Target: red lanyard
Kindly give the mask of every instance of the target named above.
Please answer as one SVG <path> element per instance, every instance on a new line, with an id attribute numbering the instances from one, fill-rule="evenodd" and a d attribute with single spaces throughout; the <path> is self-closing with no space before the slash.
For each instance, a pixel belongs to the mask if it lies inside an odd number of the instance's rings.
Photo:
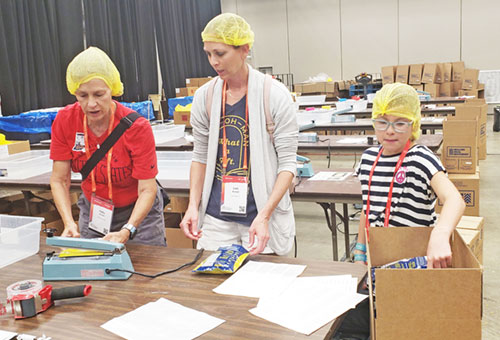
<path id="1" fill-rule="evenodd" d="M 392 180 L 390 186 L 386 205 L 385 214 L 384 227 L 388 227 L 390 214 L 391 205 L 393 189 L 394 182 L 396 174 L 401 166 L 408 151 L 410 147 L 410 140 L 408 140 L 400 156 L 395 168 Z M 383 147 L 381 147 L 379 152 L 373 164 L 369 175 L 368 188 L 366 208 L 366 222 L 365 226 L 368 236 L 369 224 L 370 200 L 370 195 L 371 183 L 374 171 L 380 157 L 383 151 Z"/>
<path id="2" fill-rule="evenodd" d="M 109 200 L 113 201 L 112 200 L 112 194 L 111 171 L 111 164 L 112 152 L 113 148 L 111 147 L 107 154 L 107 168 L 108 186 L 108 190 Z M 88 140 L 88 135 L 87 120 L 84 114 L 84 129 L 85 149 L 87 162 L 91 156 L 90 151 L 90 146 Z M 91 172 L 92 193 L 94 194 L 96 192 L 95 169 L 94 167 Z M 108 137 L 111 132 L 113 128 L 114 120 L 114 113 L 115 111 L 113 107 L 110 121 L 108 127 Z"/>
<path id="3" fill-rule="evenodd" d="M 223 147 L 222 151 L 223 155 L 222 163 L 223 171 L 223 175 L 225 175 L 227 168 L 228 159 L 227 158 L 227 145 L 226 128 L 225 115 L 226 93 L 227 83 L 224 81 L 223 87 L 222 104 L 223 131 Z M 243 165 L 243 169 L 246 170 L 248 169 L 247 162 L 247 151 L 248 139 L 246 142 L 243 135 L 244 156 Z M 245 127 L 248 134 L 248 96 L 246 91 L 245 97 L 246 101 L 245 106 Z"/>

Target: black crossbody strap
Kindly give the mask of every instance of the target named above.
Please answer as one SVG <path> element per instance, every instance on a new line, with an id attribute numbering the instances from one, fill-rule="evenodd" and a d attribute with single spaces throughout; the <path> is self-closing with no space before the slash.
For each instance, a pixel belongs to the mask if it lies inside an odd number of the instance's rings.
<path id="1" fill-rule="evenodd" d="M 115 127 L 111 133 L 105 140 L 102 144 L 99 149 L 97 149 L 83 166 L 80 172 L 82 175 L 82 181 L 85 180 L 93 169 L 98 163 L 106 154 L 128 128 L 141 116 L 136 112 L 131 112 L 120 120 L 119 124 Z"/>

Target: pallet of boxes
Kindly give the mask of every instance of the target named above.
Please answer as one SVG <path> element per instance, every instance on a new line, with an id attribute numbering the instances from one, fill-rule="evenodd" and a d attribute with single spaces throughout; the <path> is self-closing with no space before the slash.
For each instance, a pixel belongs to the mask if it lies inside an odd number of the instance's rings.
<path id="1" fill-rule="evenodd" d="M 177 88 L 175 89 L 176 97 L 180 97 L 193 96 L 197 89 L 212 79 L 211 77 L 204 77 L 200 78 L 186 78 L 186 87 Z M 184 106 L 178 105 L 175 109 L 173 116 L 174 120 L 174 124 L 184 124 L 187 128 L 191 128 L 190 119 L 190 106 Z"/>
<path id="2" fill-rule="evenodd" d="M 418 91 L 424 91 L 430 94 L 431 98 L 441 97 L 474 96 L 477 98 L 484 98 L 484 85 L 478 82 L 479 69 L 465 69 L 465 63 L 461 61 L 459 62 L 435 63 L 431 63 L 404 65 L 390 66 L 382 67 L 382 78 L 383 84 L 399 82 L 411 85 Z"/>

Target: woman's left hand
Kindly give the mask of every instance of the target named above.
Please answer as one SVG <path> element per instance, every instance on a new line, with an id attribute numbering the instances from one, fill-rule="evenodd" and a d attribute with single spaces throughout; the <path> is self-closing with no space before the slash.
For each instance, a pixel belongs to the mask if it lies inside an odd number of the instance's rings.
<path id="1" fill-rule="evenodd" d="M 256 255 L 262 252 L 265 248 L 267 244 L 270 237 L 269 233 L 268 220 L 262 217 L 258 214 L 251 224 L 249 231 L 249 241 L 250 255 Z"/>
<path id="2" fill-rule="evenodd" d="M 129 231 L 124 229 L 117 232 L 111 232 L 104 236 L 103 240 L 125 244 L 129 239 L 130 233 Z"/>
<path id="3" fill-rule="evenodd" d="M 452 255 L 449 237 L 449 232 L 441 230 L 435 228 L 432 232 L 429 241 L 427 251 L 427 263 L 428 268 L 446 268 L 451 266 Z"/>

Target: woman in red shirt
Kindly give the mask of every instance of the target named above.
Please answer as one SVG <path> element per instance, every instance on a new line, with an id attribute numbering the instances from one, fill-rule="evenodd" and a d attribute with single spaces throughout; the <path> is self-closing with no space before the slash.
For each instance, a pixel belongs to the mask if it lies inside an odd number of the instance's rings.
<path id="1" fill-rule="evenodd" d="M 70 93 L 76 96 L 77 102 L 60 110 L 53 124 L 50 157 L 53 161 L 53 169 L 50 183 L 55 203 L 64 223 L 64 230 L 61 236 L 91 238 L 102 237 L 106 240 L 124 243 L 134 238 L 134 242 L 153 245 L 166 245 L 163 214 L 163 199 L 155 181 L 158 172 L 154 138 L 149 122 L 141 117 L 132 124 L 98 163 L 81 185 L 83 193 L 78 202 L 80 213 L 78 225 L 74 221 L 69 197 L 71 172 L 79 172 L 90 157 L 101 145 L 121 119 L 133 111 L 112 100 L 112 96 L 122 96 L 123 88 L 119 73 L 112 61 L 103 51 L 95 47 L 90 47 L 75 57 L 67 68 L 67 86 Z"/>

